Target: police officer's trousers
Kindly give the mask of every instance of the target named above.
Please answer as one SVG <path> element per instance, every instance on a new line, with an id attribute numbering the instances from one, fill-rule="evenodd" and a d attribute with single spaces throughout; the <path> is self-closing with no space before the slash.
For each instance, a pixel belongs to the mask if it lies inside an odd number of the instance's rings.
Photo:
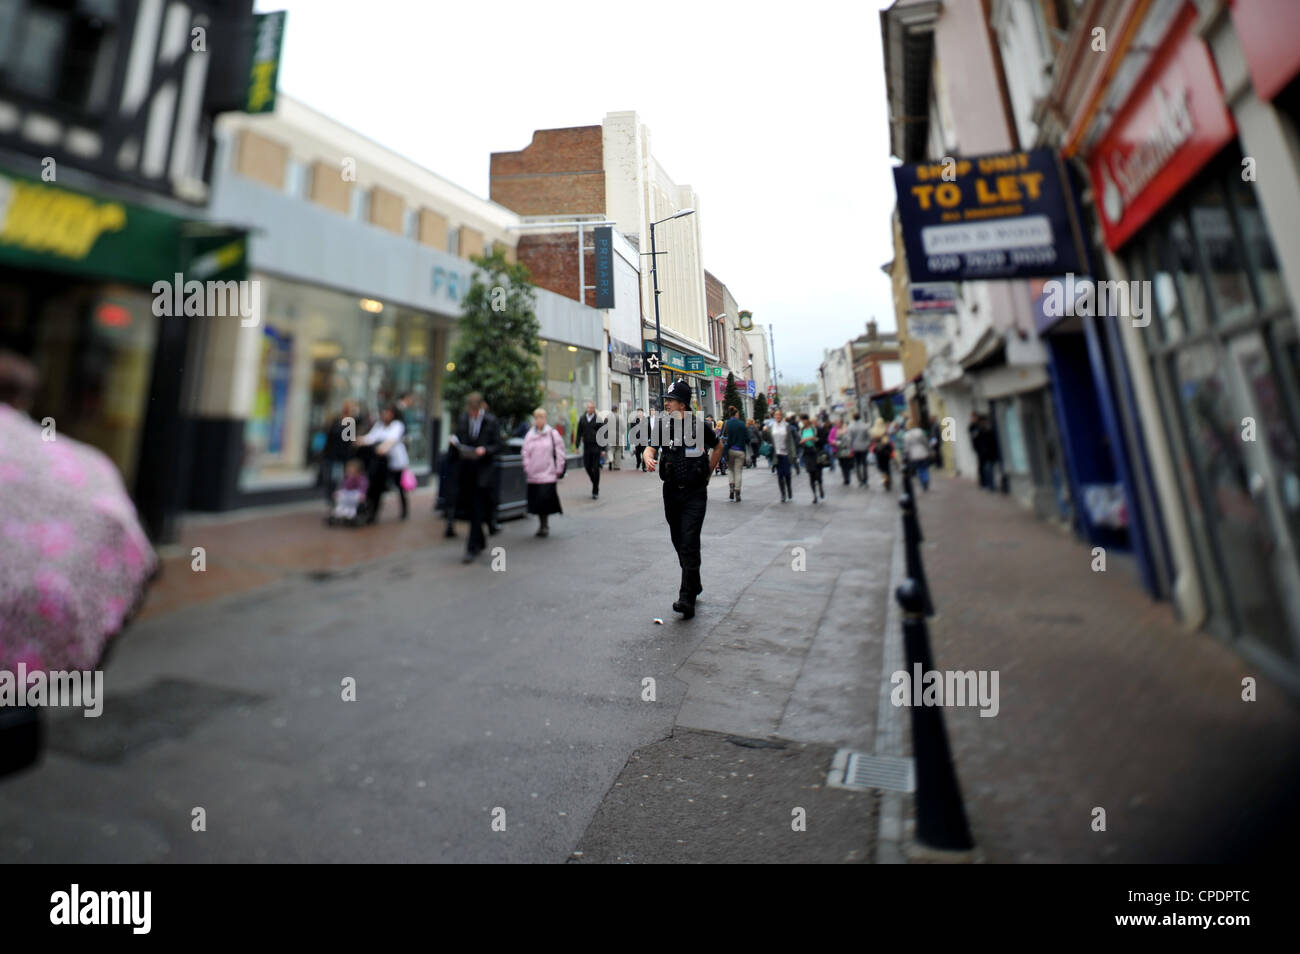
<path id="1" fill-rule="evenodd" d="M 685 490 L 665 485 L 663 491 L 665 514 L 670 530 L 672 542 L 676 550 L 683 573 L 683 589 L 699 587 L 699 571 L 701 564 L 701 530 L 707 507 L 708 496 L 706 488 L 689 489 Z"/>

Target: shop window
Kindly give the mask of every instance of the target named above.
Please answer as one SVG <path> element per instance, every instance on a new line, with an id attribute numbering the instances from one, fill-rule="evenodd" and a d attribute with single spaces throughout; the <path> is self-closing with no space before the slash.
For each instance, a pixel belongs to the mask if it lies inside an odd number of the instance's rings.
<path id="1" fill-rule="evenodd" d="M 311 191 L 311 183 L 312 169 L 307 163 L 297 160 L 289 159 L 286 168 L 286 193 L 294 198 L 305 199 L 309 198 Z"/>
<path id="2" fill-rule="evenodd" d="M 19 89 L 35 97 L 88 113 L 97 113 L 103 110 L 108 95 L 115 50 L 119 5 L 117 0 L 100 0 L 75 4 L 50 0 L 30 0 L 26 3 L 0 0 L 0 84 Z"/>
<path id="3" fill-rule="evenodd" d="M 351 192 L 351 202 L 350 215 L 353 220 L 360 222 L 368 222 L 370 203 L 370 194 L 367 190 L 354 186 Z"/>
<path id="4" fill-rule="evenodd" d="M 1157 253 L 1160 269 L 1169 275 L 1177 292 L 1180 321 L 1170 321 L 1165 328 L 1166 340 L 1172 343 L 1189 334 L 1198 334 L 1208 329 L 1210 324 L 1208 295 L 1201 278 L 1191 231 L 1185 218 L 1180 214 L 1174 214 L 1166 220 Z"/>
<path id="5" fill-rule="evenodd" d="M 1237 175 L 1228 175 L 1229 193 L 1241 237 L 1241 245 L 1253 278 L 1260 311 L 1265 313 L 1288 305 L 1285 287 L 1266 223 L 1260 210 L 1253 185 Z"/>
<path id="6" fill-rule="evenodd" d="M 570 443 L 578 417 L 584 411 L 587 400 L 597 401 L 597 411 L 601 411 L 596 392 L 597 368 L 597 352 L 551 341 L 544 341 L 539 362 L 543 370 L 544 390 L 543 406 L 547 409 L 549 423 L 561 431 Z"/>
<path id="7" fill-rule="evenodd" d="M 428 415 L 431 379 L 429 365 L 435 331 L 433 317 L 376 301 L 260 275 L 264 316 L 251 412 L 245 427 L 244 467 L 240 479 L 241 490 L 260 490 L 278 486 L 308 486 L 315 480 L 328 428 L 347 398 L 360 403 L 359 433 L 384 405 L 410 392 L 413 404 L 405 413 L 408 451 L 414 468 L 430 460 Z"/>
<path id="8" fill-rule="evenodd" d="M 1211 182 L 1195 193 L 1189 207 L 1189 216 L 1208 279 L 1213 312 L 1219 324 L 1229 325 L 1249 319 L 1254 313 L 1254 304 L 1241 247 L 1229 213 L 1225 193 L 1218 182 Z"/>

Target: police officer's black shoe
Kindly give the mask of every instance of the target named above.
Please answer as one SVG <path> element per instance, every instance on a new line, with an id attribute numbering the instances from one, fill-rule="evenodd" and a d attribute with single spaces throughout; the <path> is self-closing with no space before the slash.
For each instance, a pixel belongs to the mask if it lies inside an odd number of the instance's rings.
<path id="1" fill-rule="evenodd" d="M 695 614 L 695 597 L 692 593 L 689 597 L 679 594 L 679 599 L 672 604 L 673 611 L 682 614 L 683 619 L 691 619 Z"/>

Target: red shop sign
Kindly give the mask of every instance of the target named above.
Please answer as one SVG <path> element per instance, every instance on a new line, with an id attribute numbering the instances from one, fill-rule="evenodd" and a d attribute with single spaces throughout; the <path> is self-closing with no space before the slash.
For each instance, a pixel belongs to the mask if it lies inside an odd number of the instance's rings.
<path id="1" fill-rule="evenodd" d="M 1236 135 L 1236 126 L 1227 107 L 1214 63 L 1206 44 L 1192 31 L 1197 17 L 1195 5 L 1188 2 L 1113 123 L 1088 158 L 1091 179 L 1108 247 L 1113 251 L 1119 248 Z"/>
<path id="2" fill-rule="evenodd" d="M 1232 20 L 1243 50 L 1256 94 L 1261 100 L 1270 101 L 1300 70 L 1300 4 L 1293 0 L 1230 0 Z"/>

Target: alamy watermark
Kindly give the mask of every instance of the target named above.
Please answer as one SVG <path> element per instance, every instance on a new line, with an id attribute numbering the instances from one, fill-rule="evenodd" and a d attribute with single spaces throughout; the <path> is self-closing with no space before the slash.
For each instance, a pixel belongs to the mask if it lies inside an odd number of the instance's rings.
<path id="1" fill-rule="evenodd" d="M 999 670 L 953 671 L 922 670 L 921 663 L 914 663 L 911 674 L 905 670 L 895 671 L 891 677 L 891 702 L 896 706 L 979 706 L 981 717 L 995 717 L 999 711 Z"/>
<path id="2" fill-rule="evenodd" d="M 259 280 L 200 281 L 196 279 L 185 281 L 182 273 L 175 273 L 173 281 L 161 280 L 155 282 L 151 289 L 154 294 L 152 313 L 158 317 L 240 317 L 242 327 L 256 326 L 260 320 L 260 284 Z"/>
<path id="3" fill-rule="evenodd" d="M 84 708 L 83 717 L 90 718 L 101 716 L 103 707 L 103 671 L 52 671 L 36 670 L 29 672 L 25 663 L 19 663 L 16 671 L 0 670 L 0 707 L 15 706 Z"/>
<path id="4" fill-rule="evenodd" d="M 1076 279 L 1075 273 L 1067 273 L 1064 280 L 1052 279 L 1044 284 L 1043 311 L 1049 317 L 1080 317 L 1113 316 L 1132 320 L 1133 326 L 1139 328 L 1149 325 L 1153 297 L 1150 281 L 1097 281 L 1087 278 Z"/>

